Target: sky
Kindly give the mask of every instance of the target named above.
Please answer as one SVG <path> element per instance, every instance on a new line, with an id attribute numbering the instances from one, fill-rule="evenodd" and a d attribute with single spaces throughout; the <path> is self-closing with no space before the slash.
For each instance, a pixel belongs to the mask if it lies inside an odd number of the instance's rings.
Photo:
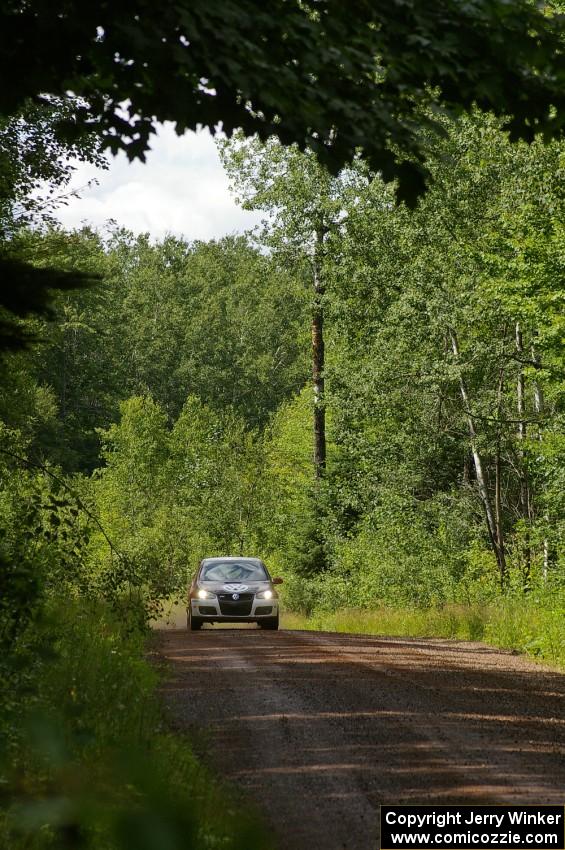
<path id="1" fill-rule="evenodd" d="M 261 214 L 242 211 L 230 194 L 228 180 L 223 170 L 213 138 L 207 130 L 177 137 L 171 124 L 164 124 L 153 138 L 145 163 L 129 163 L 125 154 L 108 155 L 110 169 L 106 171 L 79 162 L 70 187 L 80 190 L 80 199 L 70 198 L 67 205 L 60 208 L 56 216 L 63 226 L 72 229 L 87 223 L 101 229 L 110 218 L 136 233 L 149 233 L 155 240 L 171 234 L 190 240 L 209 240 L 251 228 L 261 220 Z M 82 189 L 94 178 L 99 184 Z"/>

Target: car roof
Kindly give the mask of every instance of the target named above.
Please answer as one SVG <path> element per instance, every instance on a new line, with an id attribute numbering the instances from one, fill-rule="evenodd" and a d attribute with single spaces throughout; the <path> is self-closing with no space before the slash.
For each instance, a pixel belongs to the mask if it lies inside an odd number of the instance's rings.
<path id="1" fill-rule="evenodd" d="M 206 558 L 201 561 L 201 565 L 206 564 L 217 562 L 217 563 L 232 562 L 250 562 L 256 564 L 262 564 L 263 562 L 259 558 L 239 556 L 226 556 L 224 557 L 216 557 Z"/>

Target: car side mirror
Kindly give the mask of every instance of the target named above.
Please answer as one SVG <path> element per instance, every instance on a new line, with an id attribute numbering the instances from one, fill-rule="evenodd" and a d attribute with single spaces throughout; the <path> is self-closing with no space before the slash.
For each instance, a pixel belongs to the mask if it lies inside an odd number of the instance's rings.
<path id="1" fill-rule="evenodd" d="M 283 579 L 279 577 L 276 577 L 272 579 L 272 584 L 275 585 L 280 585 L 283 583 Z"/>

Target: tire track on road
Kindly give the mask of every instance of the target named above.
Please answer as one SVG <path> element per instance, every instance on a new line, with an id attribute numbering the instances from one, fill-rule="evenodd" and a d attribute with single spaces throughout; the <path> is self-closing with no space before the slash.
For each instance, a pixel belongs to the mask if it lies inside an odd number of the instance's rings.
<path id="1" fill-rule="evenodd" d="M 253 629 L 207 629 L 193 635 L 182 630 L 158 632 L 157 645 L 171 673 L 162 690 L 175 729 L 204 731 L 210 744 L 209 758 L 214 766 L 261 808 L 277 836 L 279 850 L 370 850 L 377 845 L 379 803 L 518 802 L 563 802 L 565 783 L 565 675 L 537 667 L 524 659 L 481 645 L 455 641 L 395 639 L 372 636 L 280 631 L 272 634 Z"/>

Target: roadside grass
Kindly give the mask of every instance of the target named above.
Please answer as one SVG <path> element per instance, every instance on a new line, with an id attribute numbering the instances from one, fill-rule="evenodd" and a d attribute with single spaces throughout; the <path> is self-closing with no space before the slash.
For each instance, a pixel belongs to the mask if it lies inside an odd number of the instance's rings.
<path id="1" fill-rule="evenodd" d="M 333 612 L 313 612 L 310 616 L 290 611 L 283 613 L 283 628 L 314 630 L 358 634 L 376 634 L 404 637 L 428 637 L 482 641 L 498 647 L 524 653 L 540 661 L 565 669 L 565 608 L 555 598 L 551 607 L 545 599 L 510 596 L 488 605 L 453 605 L 423 609 L 400 609 L 381 607 L 369 610 L 344 608 Z"/>
<path id="2" fill-rule="evenodd" d="M 271 845 L 258 821 L 200 763 L 187 740 L 166 730 L 156 689 L 160 675 L 144 657 L 147 635 L 103 606 L 87 606 L 76 604 L 54 604 L 22 645 L 10 671 L 1 671 L 5 682 L 11 681 L 10 698 L 0 699 L 1 722 L 0 781 L 0 847 L 15 850 L 147 850 L 186 850 L 187 846 L 207 850 L 268 850 Z M 31 664 L 31 675 L 20 675 L 20 670 Z"/>

